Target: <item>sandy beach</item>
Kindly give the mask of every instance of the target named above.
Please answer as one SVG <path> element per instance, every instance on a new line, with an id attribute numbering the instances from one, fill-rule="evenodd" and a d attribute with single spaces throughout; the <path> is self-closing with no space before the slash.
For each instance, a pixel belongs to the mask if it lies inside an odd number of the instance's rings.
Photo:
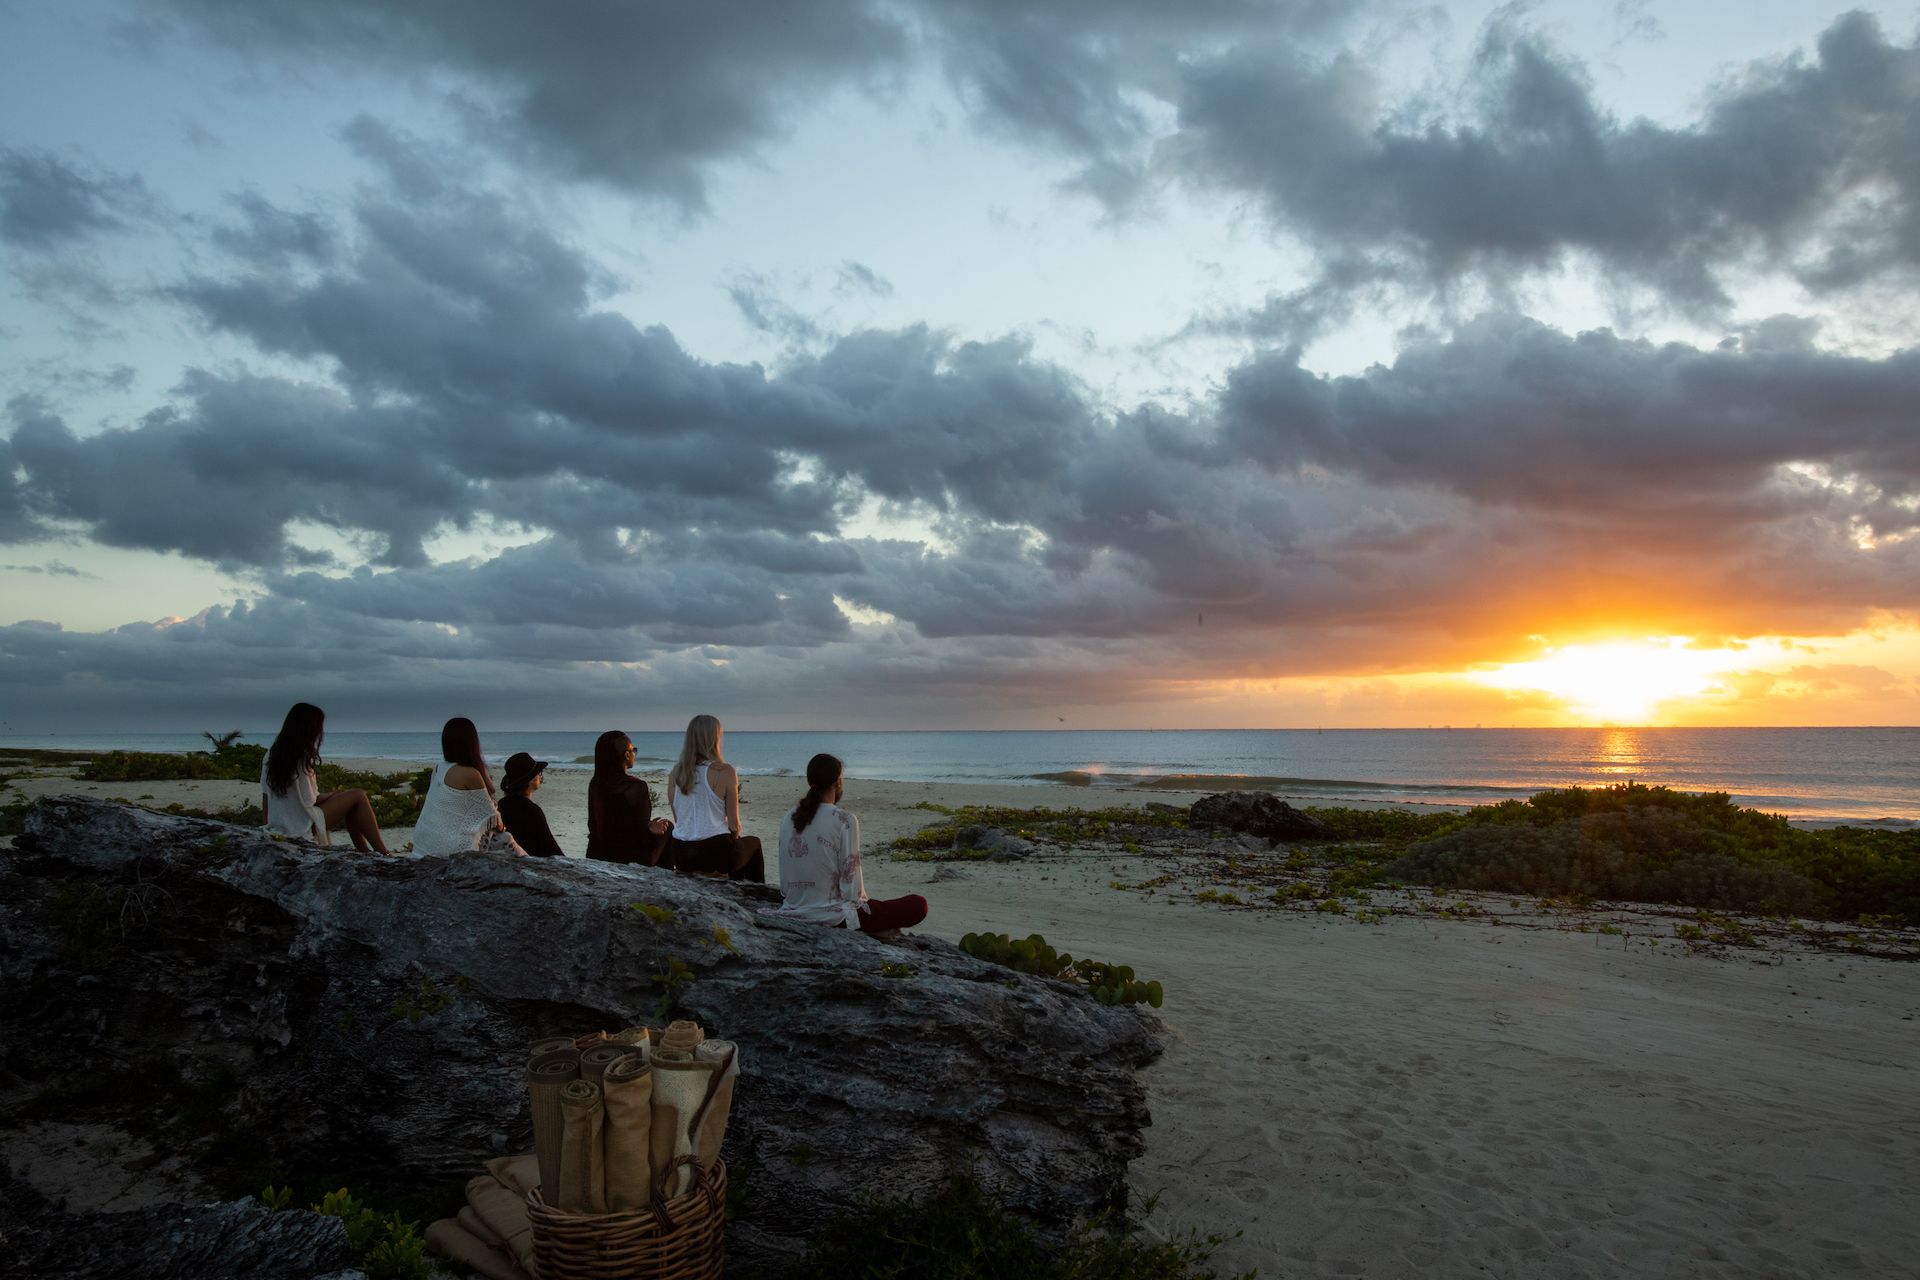
<path id="1" fill-rule="evenodd" d="M 1200 901 L 1194 893 L 1222 880 L 1188 851 L 1045 846 L 1019 862 L 918 862 L 892 859 L 886 844 L 940 817 L 920 803 L 1072 807 L 1190 803 L 1193 795 L 1047 786 L 966 786 L 850 780 L 845 803 L 862 817 L 870 893 L 922 892 L 933 902 L 926 931 L 954 940 L 970 930 L 1042 934 L 1059 949 L 1131 966 L 1165 985 L 1165 1056 L 1147 1076 L 1154 1122 L 1131 1179 L 1156 1228 L 1241 1234 L 1216 1254 L 1215 1265 L 1270 1276 L 1615 1277 L 1887 1276 L 1906 1273 L 1920 1252 L 1920 1107 L 1920 965 L 1768 938 L 1757 948 L 1691 948 L 1676 941 L 1673 918 L 1651 910 L 1572 917 L 1500 895 L 1457 895 L 1485 913 L 1462 919 L 1396 914 L 1373 920 Z M 208 782 L 88 784 L 38 770 L 15 779 L 12 794 L 89 793 L 212 809 L 258 798 L 251 784 Z M 584 846 L 585 772 L 553 772 L 538 798 L 570 854 Z M 799 787 L 789 780 L 748 780 L 747 831 L 769 838 Z M 1581 932 L 1603 918 L 1621 933 Z"/>

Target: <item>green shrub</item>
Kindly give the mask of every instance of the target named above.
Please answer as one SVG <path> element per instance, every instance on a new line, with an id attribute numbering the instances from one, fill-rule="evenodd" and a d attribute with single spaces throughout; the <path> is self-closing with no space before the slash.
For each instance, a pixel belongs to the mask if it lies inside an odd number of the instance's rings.
<path id="1" fill-rule="evenodd" d="M 1417 844 L 1383 870 L 1390 876 L 1451 889 L 1483 889 L 1545 897 L 1598 898 L 1666 903 L 1709 909 L 1850 919 L 1880 913 L 1897 922 L 1920 924 L 1920 830 L 1885 832 L 1848 828 L 1820 831 L 1797 830 L 1783 818 L 1736 806 L 1722 792 L 1696 795 L 1632 783 L 1603 789 L 1570 788 L 1474 810 L 1458 827 Z"/>
<path id="2" fill-rule="evenodd" d="M 341 1219 L 360 1267 L 374 1280 L 429 1280 L 431 1272 L 424 1256 L 424 1240 L 418 1233 L 418 1223 L 404 1221 L 398 1213 L 383 1215 L 359 1202 L 343 1187 L 325 1195 L 320 1203 L 311 1206 L 313 1212 Z"/>
<path id="3" fill-rule="evenodd" d="M 113 751 L 95 757 L 76 771 L 76 777 L 86 781 L 115 782 L 188 779 L 258 781 L 267 748 L 257 744 L 242 744 L 230 741 L 215 747 L 213 751 L 180 753 Z"/>
<path id="4" fill-rule="evenodd" d="M 1131 1226 L 1109 1235 L 1096 1224 L 1075 1229 L 1058 1247 L 1043 1242 L 1030 1226 L 989 1199 L 971 1179 L 962 1181 L 922 1205 L 901 1200 L 881 1203 L 835 1221 L 813 1237 L 799 1274 L 807 1280 L 1210 1280 L 1218 1274 L 1204 1265 L 1227 1237 L 1192 1232 L 1164 1242 L 1143 1241 Z"/>
<path id="5" fill-rule="evenodd" d="M 962 950 L 980 959 L 1034 975 L 1083 984 L 1103 1004 L 1147 1004 L 1157 1009 L 1163 1002 L 1163 989 L 1159 981 L 1145 982 L 1136 979 L 1133 969 L 1085 959 L 1077 961 L 1070 954 L 1058 952 L 1037 933 L 1016 941 L 1005 934 L 967 933 L 959 944 Z"/>

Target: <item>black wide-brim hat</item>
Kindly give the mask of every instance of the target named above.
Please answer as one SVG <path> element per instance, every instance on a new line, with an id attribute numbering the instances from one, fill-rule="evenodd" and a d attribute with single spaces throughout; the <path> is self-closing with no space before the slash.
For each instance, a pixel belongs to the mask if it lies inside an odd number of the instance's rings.
<path id="1" fill-rule="evenodd" d="M 538 775 L 548 767 L 550 762 L 536 759 L 526 752 L 518 752 L 507 759 L 501 788 L 508 793 L 516 792 L 524 788 Z"/>

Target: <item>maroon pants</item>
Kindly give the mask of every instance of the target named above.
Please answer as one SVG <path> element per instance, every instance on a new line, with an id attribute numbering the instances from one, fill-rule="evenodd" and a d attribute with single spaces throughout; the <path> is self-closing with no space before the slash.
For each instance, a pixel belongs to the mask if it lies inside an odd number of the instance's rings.
<path id="1" fill-rule="evenodd" d="M 925 897 L 914 893 L 889 900 L 870 899 L 861 905 L 858 913 L 860 930 L 871 934 L 911 927 L 924 921 L 928 915 L 929 905 Z"/>

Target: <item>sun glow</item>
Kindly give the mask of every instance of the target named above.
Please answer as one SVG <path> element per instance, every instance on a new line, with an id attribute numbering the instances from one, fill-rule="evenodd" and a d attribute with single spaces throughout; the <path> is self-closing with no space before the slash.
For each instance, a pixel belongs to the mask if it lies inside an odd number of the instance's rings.
<path id="1" fill-rule="evenodd" d="M 1538 691 L 1565 702 L 1568 711 L 1591 721 L 1619 724 L 1645 724 L 1654 721 L 1657 709 L 1668 702 L 1701 697 L 1715 688 L 1715 677 L 1751 661 L 1753 654 L 1738 650 L 1693 648 L 1689 637 L 1661 637 L 1644 640 L 1572 645 L 1548 650 L 1545 657 L 1474 674 L 1477 681 L 1491 687 L 1515 692 Z"/>

